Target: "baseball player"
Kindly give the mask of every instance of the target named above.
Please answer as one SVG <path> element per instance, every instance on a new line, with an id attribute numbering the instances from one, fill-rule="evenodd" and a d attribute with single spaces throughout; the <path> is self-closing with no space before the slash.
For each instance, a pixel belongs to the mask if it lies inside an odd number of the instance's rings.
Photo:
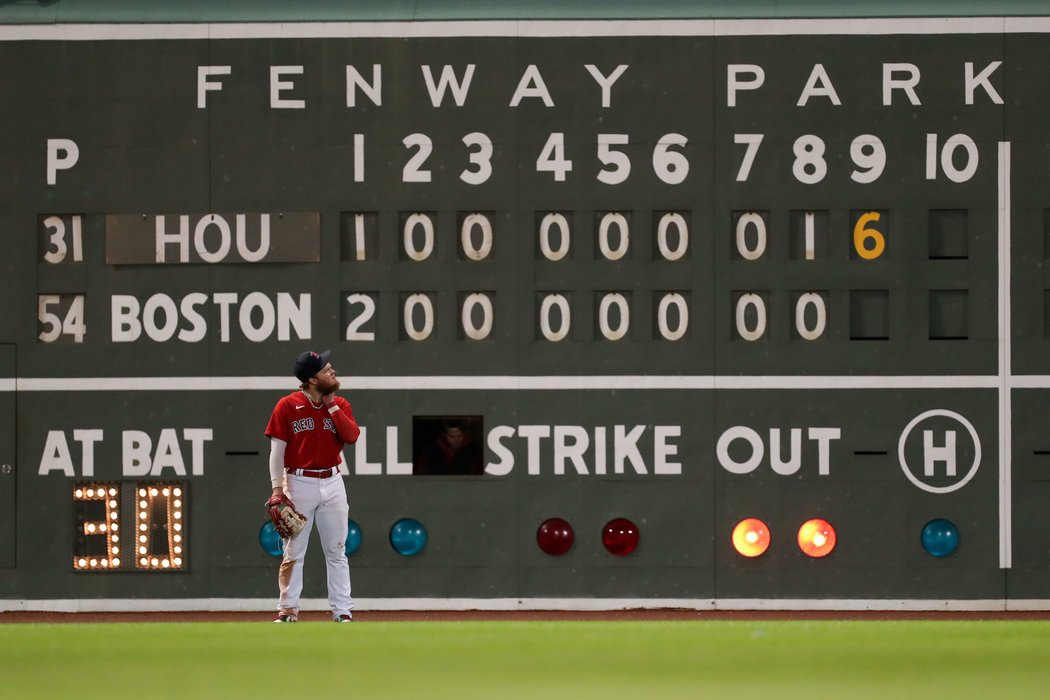
<path id="1" fill-rule="evenodd" d="M 279 399 L 264 432 L 271 440 L 270 473 L 273 490 L 271 501 L 289 500 L 307 521 L 300 532 L 283 539 L 284 554 L 279 570 L 279 613 L 275 623 L 297 622 L 303 579 L 303 565 L 311 532 L 316 522 L 326 561 L 328 600 L 335 622 L 351 622 L 353 605 L 349 568 L 344 545 L 348 532 L 348 501 L 340 469 L 343 445 L 356 442 L 360 433 L 349 402 L 336 394 L 340 385 L 330 361 L 330 351 L 318 352 L 306 351 L 296 358 L 293 373 L 301 383 L 301 389 Z"/>

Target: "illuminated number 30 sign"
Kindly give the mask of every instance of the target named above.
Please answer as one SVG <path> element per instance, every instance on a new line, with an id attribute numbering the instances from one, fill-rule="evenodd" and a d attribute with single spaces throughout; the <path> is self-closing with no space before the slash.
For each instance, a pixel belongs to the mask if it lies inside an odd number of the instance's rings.
<path id="1" fill-rule="evenodd" d="M 132 570 L 124 562 L 133 561 L 135 570 L 164 571 L 186 570 L 185 516 L 187 497 L 185 485 L 180 483 L 131 482 L 126 484 L 116 483 L 75 483 L 73 493 L 75 513 L 74 526 L 73 568 L 77 571 L 123 571 Z M 126 495 L 134 500 L 134 522 L 129 526 L 123 516 Z"/>

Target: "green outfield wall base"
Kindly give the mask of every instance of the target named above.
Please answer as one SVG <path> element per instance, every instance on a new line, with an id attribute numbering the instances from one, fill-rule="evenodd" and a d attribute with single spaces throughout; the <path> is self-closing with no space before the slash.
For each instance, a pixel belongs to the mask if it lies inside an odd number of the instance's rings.
<path id="1" fill-rule="evenodd" d="M 1050 599 L 1013 600 L 995 599 L 965 600 L 932 600 L 834 599 L 811 600 L 795 599 L 723 599 L 559 598 L 374 598 L 356 600 L 355 612 L 386 611 L 560 611 L 677 610 L 716 611 L 916 611 L 1050 611 Z M 62 613 L 95 612 L 257 612 L 276 609 L 273 599 L 211 598 L 207 599 L 72 599 L 50 600 L 0 600 L 0 612 L 58 612 Z M 301 600 L 301 611 L 317 612 L 329 610 L 326 599 L 314 598 Z"/>

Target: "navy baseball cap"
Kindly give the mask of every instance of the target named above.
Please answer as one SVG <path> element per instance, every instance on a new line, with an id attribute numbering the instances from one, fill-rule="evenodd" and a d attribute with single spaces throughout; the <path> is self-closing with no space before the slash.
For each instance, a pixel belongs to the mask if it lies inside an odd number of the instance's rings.
<path id="1" fill-rule="evenodd" d="M 326 350 L 320 353 L 312 351 L 306 351 L 297 356 L 295 361 L 293 373 L 301 382 L 305 383 L 323 369 L 330 361 L 331 350 Z"/>

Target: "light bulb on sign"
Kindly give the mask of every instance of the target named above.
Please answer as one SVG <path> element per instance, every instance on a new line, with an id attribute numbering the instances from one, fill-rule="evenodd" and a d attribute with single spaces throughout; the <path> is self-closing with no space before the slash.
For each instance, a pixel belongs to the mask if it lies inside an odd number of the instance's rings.
<path id="1" fill-rule="evenodd" d="M 819 518 L 806 521 L 798 530 L 798 544 L 803 553 L 810 557 L 821 558 L 828 555 L 834 550 L 837 540 L 836 533 L 833 527 L 828 521 Z"/>
<path id="2" fill-rule="evenodd" d="M 738 523 L 733 530 L 732 539 L 734 549 L 743 556 L 751 558 L 759 556 L 767 550 L 771 541 L 771 536 L 768 528 L 764 522 L 756 518 L 746 518 Z"/>

